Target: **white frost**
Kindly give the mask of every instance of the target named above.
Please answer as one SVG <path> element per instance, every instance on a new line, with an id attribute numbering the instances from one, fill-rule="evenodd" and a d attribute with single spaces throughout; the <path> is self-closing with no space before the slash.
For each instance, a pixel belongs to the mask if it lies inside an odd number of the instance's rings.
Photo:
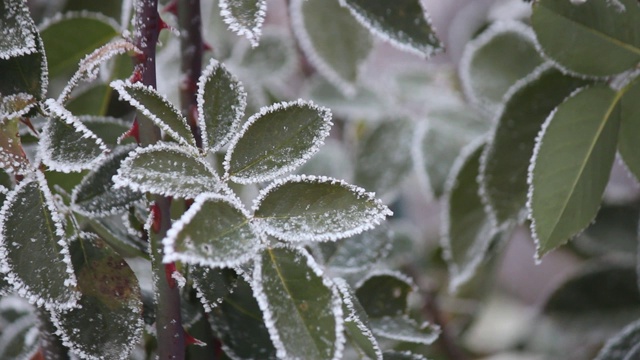
<path id="1" fill-rule="evenodd" d="M 261 33 L 261 29 L 266 16 L 267 4 L 267 0 L 219 0 L 220 13 L 224 21 L 228 26 L 230 30 L 241 36 L 246 37 L 254 47 L 258 46 Z M 254 2 L 258 10 L 252 14 L 234 14 L 233 8 L 239 9 L 249 2 Z"/>

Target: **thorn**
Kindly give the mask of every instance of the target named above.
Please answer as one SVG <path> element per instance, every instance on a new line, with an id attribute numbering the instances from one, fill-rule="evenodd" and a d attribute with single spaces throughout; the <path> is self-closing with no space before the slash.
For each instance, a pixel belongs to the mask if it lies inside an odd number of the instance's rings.
<path id="1" fill-rule="evenodd" d="M 142 52 L 138 52 L 140 53 L 135 53 L 134 57 L 138 65 L 139 64 L 143 64 L 146 62 L 147 58 L 147 56 Z M 141 69 L 137 69 L 137 65 L 136 67 L 136 70 L 142 71 Z"/>
<path id="2" fill-rule="evenodd" d="M 202 45 L 203 52 L 204 51 L 213 51 L 213 49 L 212 45 L 207 42 L 203 40 Z"/>
<path id="3" fill-rule="evenodd" d="M 170 13 L 176 16 L 178 16 L 178 0 L 172 0 L 164 6 L 161 11 L 163 13 Z"/>
<path id="4" fill-rule="evenodd" d="M 166 23 L 162 18 L 159 18 L 158 31 L 158 33 L 165 29 L 170 31 L 172 33 L 177 36 L 179 36 L 179 31 Z"/>
<path id="5" fill-rule="evenodd" d="M 117 140 L 117 144 L 121 144 L 122 141 L 127 138 L 132 137 L 136 140 L 137 143 L 140 143 L 139 132 L 139 123 L 136 117 L 133 122 L 132 127 L 126 132 L 121 135 Z"/>
<path id="6" fill-rule="evenodd" d="M 177 286 L 177 282 L 176 281 L 173 277 L 173 273 L 178 271 L 176 267 L 175 262 L 170 262 L 172 263 L 165 264 L 165 271 L 166 279 L 168 284 L 171 289 L 175 288 Z"/>
<path id="7" fill-rule="evenodd" d="M 155 202 L 151 207 L 151 212 L 153 217 L 152 228 L 153 232 L 157 234 L 158 233 L 160 232 L 161 228 L 161 213 L 159 205 Z"/>
<path id="8" fill-rule="evenodd" d="M 207 345 L 206 343 L 198 339 L 197 339 L 191 335 L 185 330 L 184 331 L 185 346 L 194 345 L 203 347 Z"/>
<path id="9" fill-rule="evenodd" d="M 134 83 L 141 82 L 142 80 L 142 70 L 140 67 L 136 66 L 133 73 L 129 79 L 129 82 L 133 84 Z"/>
<path id="10" fill-rule="evenodd" d="M 35 128 L 28 117 L 23 117 L 19 120 L 28 127 L 33 133 L 33 134 L 37 136 L 38 134 L 37 130 Z"/>

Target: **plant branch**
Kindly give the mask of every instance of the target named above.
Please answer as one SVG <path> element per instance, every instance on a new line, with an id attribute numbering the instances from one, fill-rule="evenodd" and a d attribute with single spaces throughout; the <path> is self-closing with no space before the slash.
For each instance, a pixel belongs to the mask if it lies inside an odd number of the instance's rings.
<path id="1" fill-rule="evenodd" d="M 184 331 L 182 327 L 179 288 L 170 284 L 162 260 L 162 247 L 160 243 L 171 225 L 170 214 L 170 199 L 162 196 L 154 196 L 155 203 L 153 212 L 155 225 L 150 231 L 156 233 L 149 237 L 156 290 L 156 329 L 158 341 L 158 358 L 162 360 L 169 359 L 183 360 L 185 356 L 185 348 Z M 156 46 L 159 34 L 163 23 L 158 14 L 158 0 L 138 0 L 135 7 L 136 11 L 134 22 L 135 45 L 143 52 L 136 59 L 136 73 L 145 85 L 156 87 Z M 139 137 L 140 145 L 145 146 L 158 142 L 161 138 L 160 130 L 150 121 L 140 114 L 136 117 L 139 124 Z"/>

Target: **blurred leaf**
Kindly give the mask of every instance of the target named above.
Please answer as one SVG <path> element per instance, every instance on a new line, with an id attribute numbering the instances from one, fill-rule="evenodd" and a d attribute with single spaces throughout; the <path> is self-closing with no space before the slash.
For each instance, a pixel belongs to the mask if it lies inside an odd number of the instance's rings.
<path id="1" fill-rule="evenodd" d="M 32 315 L 27 315 L 19 318 L 15 321 L 8 324 L 3 329 L 0 339 L 0 358 L 4 360 L 16 360 L 29 359 L 33 357 L 40 347 L 40 333 L 38 327 L 38 321 L 36 317 Z"/>
<path id="2" fill-rule="evenodd" d="M 388 229 L 384 225 L 351 237 L 333 242 L 322 243 L 318 245 L 323 249 L 325 265 L 331 267 L 333 271 L 337 271 L 343 273 L 349 273 L 361 271 L 374 266 L 381 260 L 386 258 L 391 249 L 391 235 Z"/>
<path id="3" fill-rule="evenodd" d="M 346 96 L 342 93 L 330 82 L 317 75 L 308 82 L 307 96 L 316 102 L 331 109 L 336 116 L 348 120 L 354 120 L 363 118 L 368 119 L 377 119 L 383 115 L 385 106 L 384 99 L 379 98 L 375 92 L 368 88 L 362 87 L 358 87 L 352 96 Z"/>
<path id="4" fill-rule="evenodd" d="M 297 170 L 296 173 L 305 175 L 328 176 L 335 178 L 343 179 L 348 182 L 352 176 L 353 168 L 350 156 L 345 146 L 342 142 L 331 138 L 327 138 L 322 146 L 317 153 Z"/>
<path id="5" fill-rule="evenodd" d="M 263 34 L 257 47 L 247 47 L 238 46 L 240 49 L 237 54 L 234 50 L 234 58 L 237 58 L 241 70 L 253 77 L 263 81 L 283 79 L 296 69 L 297 59 L 293 42 L 289 34 L 283 31 L 270 31 Z"/>
<path id="6" fill-rule="evenodd" d="M 193 281 L 193 286 L 197 291 L 197 295 L 206 312 L 211 312 L 216 307 L 222 303 L 224 299 L 230 295 L 234 291 L 238 284 L 238 276 L 233 270 L 224 268 L 217 268 L 213 269 L 207 266 L 191 265 L 189 271 L 190 276 Z"/>
<path id="7" fill-rule="evenodd" d="M 582 234 L 577 237 L 574 241 L 576 248 L 590 255 L 596 256 L 614 254 L 624 257 L 630 260 L 635 260 L 638 246 L 638 220 L 640 217 L 640 209 L 636 206 L 604 206 L 599 209 L 595 221 L 588 226 Z"/>
<path id="8" fill-rule="evenodd" d="M 418 354 L 411 353 L 410 351 L 399 352 L 395 351 L 388 351 L 383 353 L 383 360 L 427 360 L 427 358 L 422 355 Z"/>
<path id="9" fill-rule="evenodd" d="M 341 301 L 336 289 L 329 287 L 318 267 L 309 255 L 303 250 L 279 247 L 265 250 L 255 266 L 254 275 L 254 291 L 264 315 L 265 323 L 277 350 L 278 358 L 325 359 L 340 358 L 345 339 L 342 330 L 343 318 Z"/>
<path id="10" fill-rule="evenodd" d="M 66 70 L 73 70 L 81 59 L 94 50 L 114 39 L 119 33 L 119 25 L 112 19 L 100 14 L 84 11 L 82 12 L 73 12 L 58 16 L 48 21 L 41 29 L 41 34 L 47 59 L 50 76 L 54 77 L 61 74 Z"/>
<path id="11" fill-rule="evenodd" d="M 249 220 L 249 215 L 240 203 L 233 198 L 207 193 L 197 196 L 194 202 L 178 221 L 174 222 L 163 240 L 164 250 L 163 263 L 178 261 L 185 263 L 213 267 L 211 268 L 237 266 L 248 261 L 256 255 L 262 245 L 260 239 Z"/>
<path id="12" fill-rule="evenodd" d="M 251 287 L 242 277 L 238 277 L 238 284 L 234 291 L 226 295 L 218 307 L 212 309 L 211 315 L 213 328 L 222 341 L 223 350 L 233 359 L 253 360 L 258 359 L 273 360 L 277 359 L 276 352 L 263 319 L 263 314 L 255 298 Z"/>
<path id="13" fill-rule="evenodd" d="M 391 0 L 374 2 L 365 0 L 341 0 L 340 2 L 343 6 L 347 6 L 356 19 L 370 31 L 400 49 L 412 52 L 427 58 L 442 51 L 444 46 L 437 37 L 426 12 L 419 0 Z"/>
<path id="14" fill-rule="evenodd" d="M 1 240 L 0 247 L 5 276 L 13 288 L 33 303 L 48 308 L 69 308 L 76 304 L 77 293 L 73 288 L 76 283 L 69 255 L 68 244 L 63 237 L 64 231 L 61 216 L 57 210 L 43 175 L 39 172 L 25 179 L 10 192 L 2 208 L 2 216 L 0 220 Z"/>
<path id="15" fill-rule="evenodd" d="M 127 226 L 123 224 L 119 217 L 115 216 L 90 219 L 88 221 L 92 229 L 112 248 L 120 255 L 124 257 L 137 257 L 148 258 L 148 242 L 145 241 L 127 231 Z"/>
<path id="16" fill-rule="evenodd" d="M 367 30 L 363 29 L 360 25 L 351 15 L 348 9 L 341 7 L 338 1 L 314 0 L 292 0 L 290 7 L 290 13 L 293 31 L 298 39 L 300 46 L 311 63 L 316 69 L 342 92 L 347 95 L 353 95 L 355 91 L 355 83 L 358 76 L 359 67 L 369 54 L 372 48 L 372 40 Z"/>
<path id="17" fill-rule="evenodd" d="M 116 175 L 122 161 L 127 157 L 133 146 L 118 148 L 114 151 L 100 164 L 85 176 L 80 184 L 74 188 L 71 201 L 73 210 L 89 217 L 101 217 L 125 211 L 135 202 L 142 200 L 144 194 L 130 190 L 129 188 L 120 188 L 114 189 L 114 184 L 112 177 Z"/>
<path id="18" fill-rule="evenodd" d="M 590 223 L 597 213 L 615 156 L 620 120 L 620 94 L 603 85 L 595 85 L 575 93 L 561 104 L 553 114 L 545 122 L 537 138 L 528 178 L 530 188 L 528 206 L 532 220 L 531 229 L 536 242 L 538 258 L 567 241 Z M 568 138 L 574 139 L 567 143 Z"/>
<path id="19" fill-rule="evenodd" d="M 360 303 L 370 318 L 393 317 L 403 315 L 407 312 L 407 298 L 410 292 L 414 290 L 412 282 L 405 276 L 397 272 L 379 273 L 375 272 L 371 274 L 357 286 L 355 293 Z"/>
<path id="20" fill-rule="evenodd" d="M 260 228 L 268 234 L 289 242 L 336 240 L 354 235 L 370 229 L 377 225 L 387 216 L 391 215 L 391 211 L 370 193 L 366 193 L 362 188 L 356 187 L 335 179 L 311 176 L 292 176 L 285 179 L 276 181 L 261 191 L 254 204 L 255 212 L 254 216 Z"/>
<path id="21" fill-rule="evenodd" d="M 267 5 L 266 0 L 219 0 L 219 6 L 221 11 L 221 15 L 225 22 L 233 32 L 248 39 L 254 47 L 258 45 L 261 33 L 261 28 L 265 18 Z"/>
<path id="22" fill-rule="evenodd" d="M 596 360 L 628 360 L 637 358 L 640 354 L 640 321 L 635 321 L 624 328 L 614 336 L 608 340 L 595 359 Z"/>
<path id="23" fill-rule="evenodd" d="M 388 195 L 393 191 L 398 191 L 399 186 L 406 177 L 411 169 L 411 138 L 415 129 L 411 121 L 398 119 L 383 122 L 378 126 L 367 136 L 360 143 L 357 150 L 354 182 L 368 190 L 374 192 L 380 196 Z"/>
<path id="24" fill-rule="evenodd" d="M 167 143 L 158 143 L 158 144 L 146 147 L 138 147 L 123 161 L 117 175 L 112 178 L 117 187 L 128 187 L 135 191 L 185 198 L 194 198 L 204 192 L 217 192 L 221 187 L 220 181 L 212 168 L 193 148 L 174 145 Z"/>
<path id="25" fill-rule="evenodd" d="M 202 147 L 214 152 L 223 147 L 231 138 L 237 130 L 244 115 L 247 94 L 239 80 L 228 71 L 224 65 L 212 59 L 202 74 L 199 80 L 197 97 L 198 103 L 198 123 L 202 136 Z"/>
<path id="26" fill-rule="evenodd" d="M 86 115 L 105 116 L 108 109 L 109 102 L 111 99 L 113 91 L 107 84 L 98 84 L 72 97 L 66 105 L 66 108 L 75 115 Z"/>
<path id="27" fill-rule="evenodd" d="M 541 0 L 534 3 L 531 22 L 541 48 L 547 56 L 556 61 L 563 67 L 580 74 L 594 76 L 607 76 L 614 75 L 633 68 L 640 62 L 640 40 L 638 24 L 640 20 L 640 8 L 635 0 L 625 0 L 607 1 L 603 0 L 589 1 L 576 5 L 569 1 Z M 601 54 L 608 54 L 604 58 Z"/>
<path id="28" fill-rule="evenodd" d="M 636 180 L 640 180 L 640 142 L 637 141 L 634 135 L 640 131 L 640 102 L 637 100 L 640 99 L 640 81 L 636 81 L 621 99 L 621 119 L 618 143 L 618 150 L 624 162 L 633 175 L 635 176 Z"/>
<path id="29" fill-rule="evenodd" d="M 498 226 L 510 220 L 523 221 L 526 214 L 526 204 L 528 188 L 527 181 L 527 173 L 535 144 L 535 140 L 543 124 L 555 108 L 577 88 L 586 84 L 586 81 L 565 75 L 558 70 L 544 65 L 513 87 L 503 109 L 498 116 L 498 122 L 494 130 L 493 135 L 482 155 L 480 171 L 480 185 L 483 202 L 487 204 Z"/>
<path id="30" fill-rule="evenodd" d="M 126 262 L 105 244 L 102 240 L 92 237 L 82 237 L 71 243 L 71 256 L 82 295 L 79 301 L 79 307 L 67 310 L 51 312 L 52 320 L 65 345 L 83 358 L 101 359 L 108 358 L 113 359 L 126 357 L 138 343 L 142 330 L 142 300 L 137 278 Z"/>
<path id="31" fill-rule="evenodd" d="M 420 325 L 414 320 L 405 315 L 401 316 L 376 318 L 370 320 L 373 333 L 377 336 L 388 339 L 393 340 L 411 343 L 430 345 L 437 339 L 440 333 L 440 327 L 426 323 Z"/>
<path id="32" fill-rule="evenodd" d="M 460 62 L 460 80 L 467 96 L 474 102 L 494 112 L 498 110 L 508 89 L 520 79 L 530 73 L 544 61 L 535 48 L 535 36 L 529 27 L 519 22 L 512 21 L 508 22 L 496 22 L 479 36 L 467 44 Z"/>
<path id="33" fill-rule="evenodd" d="M 316 153 L 329 133 L 332 124 L 330 110 L 305 101 L 299 100 L 296 102 L 280 103 L 261 109 L 260 113 L 253 116 L 245 123 L 242 129 L 231 141 L 225 159 L 224 166 L 232 181 L 244 184 L 268 181 L 295 169 Z"/>

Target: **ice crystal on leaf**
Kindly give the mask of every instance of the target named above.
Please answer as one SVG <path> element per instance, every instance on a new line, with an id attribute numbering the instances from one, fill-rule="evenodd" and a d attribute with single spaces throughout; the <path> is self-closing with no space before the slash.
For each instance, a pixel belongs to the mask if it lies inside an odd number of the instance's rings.
<path id="1" fill-rule="evenodd" d="M 37 51 L 35 29 L 35 25 L 29 14 L 29 10 L 25 1 L 21 0 L 7 0 L 0 3 L 0 25 L 0 55 L 0 59 L 6 59 L 31 54 Z"/>

